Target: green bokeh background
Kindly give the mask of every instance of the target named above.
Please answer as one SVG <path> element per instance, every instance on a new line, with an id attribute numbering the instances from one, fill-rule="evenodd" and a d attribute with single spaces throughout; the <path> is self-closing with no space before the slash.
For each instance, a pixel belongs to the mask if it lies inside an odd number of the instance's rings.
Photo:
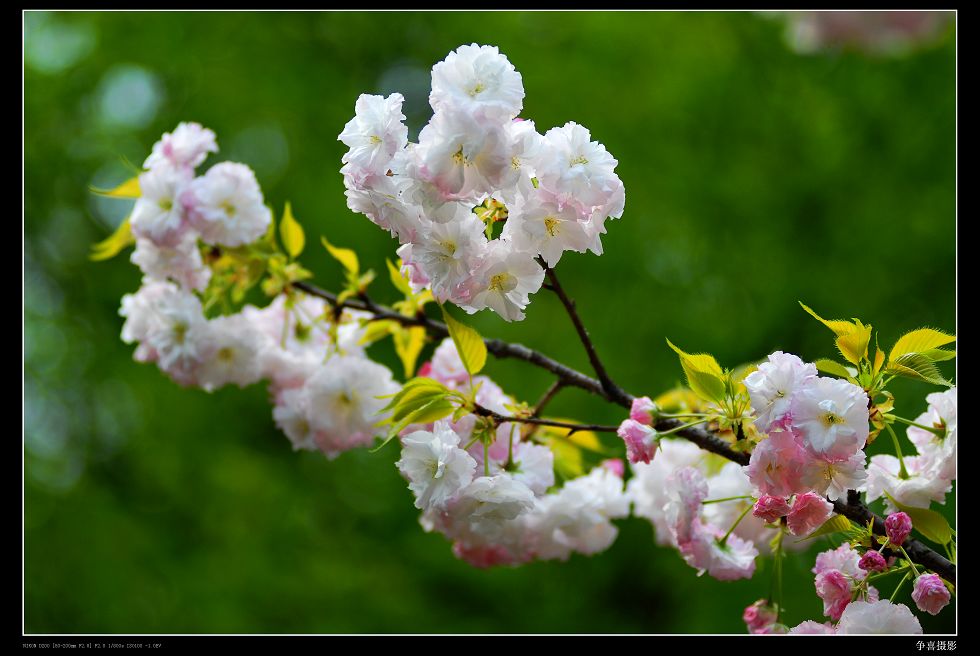
<path id="1" fill-rule="evenodd" d="M 696 576 L 675 551 L 653 545 L 650 523 L 632 518 L 618 522 L 621 537 L 603 554 L 512 569 L 477 570 L 455 559 L 442 536 L 421 531 L 409 491 L 395 469 L 396 450 L 348 452 L 330 463 L 317 454 L 295 453 L 273 424 L 266 389 L 183 390 L 131 358 L 132 348 L 120 342 L 119 299 L 139 286 L 139 272 L 123 255 L 105 264 L 87 261 L 89 244 L 102 238 L 124 217 L 129 204 L 89 195 L 88 186 L 112 186 L 130 175 L 121 157 L 140 164 L 159 135 L 183 120 L 196 120 L 217 131 L 222 158 L 251 164 L 277 214 L 288 199 L 311 239 L 305 259 L 322 285 L 337 288 L 340 271 L 315 245 L 319 234 L 357 250 L 363 263 L 382 271 L 396 244 L 385 233 L 345 208 L 337 138 L 359 94 L 402 91 L 413 136 L 428 119 L 429 68 L 461 43 L 495 43 L 524 76 L 526 115 L 543 131 L 574 119 L 615 155 L 628 193 L 625 216 L 608 224 L 604 256 L 565 254 L 559 269 L 615 379 L 635 394 L 656 395 L 682 376 L 665 336 L 689 351 L 709 351 L 729 367 L 783 349 L 811 359 L 833 355 L 831 333 L 800 311 L 800 299 L 828 317 L 858 317 L 878 328 L 883 347 L 919 325 L 955 329 L 955 36 L 951 27 L 940 41 L 910 56 L 884 59 L 851 52 L 802 56 L 787 48 L 783 21 L 749 13 L 27 13 L 25 23 L 25 631 L 31 632 L 129 633 L 540 632 L 744 632 L 741 609 L 768 592 L 770 565 L 761 558 L 754 580 L 724 583 Z M 524 322 L 508 324 L 485 312 L 471 320 L 484 334 L 521 342 L 586 371 L 589 366 L 557 301 L 544 291 L 533 297 Z M 786 561 L 788 624 L 821 616 L 812 580 L 813 549 Z M 487 371 L 516 397 L 533 401 L 551 382 L 545 373 L 514 361 L 493 361 Z M 551 406 L 556 414 L 603 423 L 618 423 L 623 411 L 568 389 Z M 925 409 L 926 384 L 897 384 L 898 412 L 912 418 Z M 926 631 L 954 631 L 955 604 L 936 617 L 921 617 Z M 395 296 L 381 280 L 374 293 L 383 301 Z M 395 364 L 387 345 L 377 357 Z M 943 511 L 953 517 L 954 494 Z"/>

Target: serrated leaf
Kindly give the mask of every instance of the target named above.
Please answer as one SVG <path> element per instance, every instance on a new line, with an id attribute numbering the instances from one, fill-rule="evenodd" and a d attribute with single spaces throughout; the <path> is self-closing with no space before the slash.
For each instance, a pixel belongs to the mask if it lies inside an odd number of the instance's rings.
<path id="1" fill-rule="evenodd" d="M 834 515 L 812 533 L 803 538 L 794 542 L 799 543 L 805 541 L 824 535 L 829 535 L 841 532 L 848 532 L 852 530 L 852 524 L 850 520 L 841 515 Z"/>
<path id="2" fill-rule="evenodd" d="M 359 275 L 359 262 L 356 253 L 350 249 L 336 247 L 331 244 L 325 237 L 321 236 L 321 240 L 323 245 L 330 255 L 342 265 L 350 280 L 357 280 Z"/>
<path id="3" fill-rule="evenodd" d="M 484 367 L 487 357 L 487 351 L 485 343 L 477 331 L 452 317 L 446 309 L 442 306 L 442 313 L 452 339 L 456 347 L 463 365 L 471 376 L 476 375 Z"/>
<path id="4" fill-rule="evenodd" d="M 903 355 L 915 353 L 920 354 L 956 341 L 956 337 L 935 329 L 927 328 L 921 328 L 909 332 L 900 337 L 889 353 L 889 361 L 897 360 Z"/>
<path id="5" fill-rule="evenodd" d="M 693 391 L 706 400 L 720 403 L 724 401 L 726 389 L 726 376 L 714 357 L 708 354 L 688 354 L 677 347 L 667 338 L 668 345 L 679 355 L 681 365 L 687 378 L 688 385 Z"/>
<path id="6" fill-rule="evenodd" d="M 904 377 L 920 380 L 934 384 L 948 386 L 953 385 L 943 377 L 933 361 L 919 353 L 908 353 L 885 365 L 885 372 Z"/>
<path id="7" fill-rule="evenodd" d="M 417 326 L 408 328 L 401 328 L 397 331 L 393 332 L 393 339 L 396 352 L 403 365 L 405 376 L 408 379 L 414 375 L 415 367 L 418 357 L 425 344 L 426 334 L 426 330 L 422 327 Z"/>
<path id="8" fill-rule="evenodd" d="M 303 228 L 293 215 L 290 204 L 287 200 L 283 215 L 279 225 L 280 237 L 287 253 L 293 258 L 298 257 L 302 252 L 305 246 L 305 236 Z"/>
<path id="9" fill-rule="evenodd" d="M 920 354 L 936 362 L 945 361 L 953 359 L 956 357 L 956 352 L 957 351 L 937 348 L 924 351 Z"/>
<path id="10" fill-rule="evenodd" d="M 108 238 L 91 246 L 92 251 L 89 256 L 90 260 L 97 261 L 102 261 L 112 258 L 128 246 L 135 243 L 135 238 L 132 234 L 128 216 Z"/>
<path id="11" fill-rule="evenodd" d="M 396 267 L 390 260 L 386 259 L 386 263 L 389 271 L 391 281 L 397 290 L 406 296 L 412 296 L 412 290 L 409 281 L 402 273 L 399 267 Z"/>
<path id="12" fill-rule="evenodd" d="M 815 361 L 814 364 L 819 371 L 847 379 L 851 377 L 851 374 L 845 366 L 835 361 L 826 358 L 822 358 Z"/>
<path id="13" fill-rule="evenodd" d="M 91 191 L 98 195 L 115 198 L 133 199 L 141 197 L 141 191 L 139 183 L 139 177 L 135 176 L 112 189 L 102 189 L 90 187 Z"/>
<path id="14" fill-rule="evenodd" d="M 851 322 L 840 320 L 826 320 L 821 317 L 813 310 L 801 302 L 799 302 L 802 308 L 809 314 L 829 328 L 837 335 L 840 336 L 849 334 L 855 327 Z"/>
<path id="15" fill-rule="evenodd" d="M 911 518 L 913 527 L 917 531 L 932 542 L 942 545 L 949 543 L 952 539 L 952 531 L 946 519 L 939 513 L 930 509 L 905 505 L 894 499 L 889 493 L 885 493 L 889 500 L 901 511 L 906 513 Z"/>

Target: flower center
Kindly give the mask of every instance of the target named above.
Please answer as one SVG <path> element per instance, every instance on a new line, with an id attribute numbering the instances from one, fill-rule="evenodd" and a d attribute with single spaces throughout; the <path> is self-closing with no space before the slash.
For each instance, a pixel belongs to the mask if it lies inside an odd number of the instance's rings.
<path id="1" fill-rule="evenodd" d="M 570 166 L 574 166 L 580 164 L 585 165 L 583 164 L 588 164 L 588 159 L 581 155 L 570 159 L 569 162 Z"/>
<path id="2" fill-rule="evenodd" d="M 560 230 L 560 221 L 556 217 L 552 216 L 547 216 L 544 220 L 544 225 L 546 230 L 551 237 L 557 236 Z"/>
<path id="3" fill-rule="evenodd" d="M 489 290 L 504 293 L 511 291 L 516 285 L 516 279 L 508 273 L 501 273 L 490 277 Z"/>
<path id="4" fill-rule="evenodd" d="M 169 198 L 162 198 L 157 202 L 160 208 L 165 211 L 170 211 L 173 207 L 173 200 Z"/>
<path id="5" fill-rule="evenodd" d="M 376 135 L 371 135 L 370 138 L 370 142 L 375 145 L 378 144 L 382 143 L 382 139 Z"/>
<path id="6" fill-rule="evenodd" d="M 475 98 L 479 94 L 483 92 L 486 88 L 482 81 L 478 81 L 468 92 L 468 94 L 471 98 Z"/>
<path id="7" fill-rule="evenodd" d="M 227 216 L 231 217 L 235 215 L 236 210 L 235 206 L 229 201 L 225 200 L 220 206 L 225 212 Z"/>

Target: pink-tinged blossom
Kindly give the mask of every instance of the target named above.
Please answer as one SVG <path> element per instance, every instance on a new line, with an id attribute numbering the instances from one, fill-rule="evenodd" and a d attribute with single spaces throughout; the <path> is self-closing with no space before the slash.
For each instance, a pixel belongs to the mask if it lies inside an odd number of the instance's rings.
<path id="1" fill-rule="evenodd" d="M 402 438 L 402 455 L 396 466 L 409 481 L 409 487 L 416 496 L 415 506 L 420 509 L 442 508 L 472 482 L 477 463 L 459 446 L 459 436 L 444 422 L 436 422 L 433 431 L 416 431 Z"/>
<path id="2" fill-rule="evenodd" d="M 179 245 L 189 227 L 186 211 L 181 201 L 182 196 L 192 180 L 192 173 L 186 169 L 179 169 L 165 164 L 139 175 L 140 195 L 134 206 L 130 218 L 131 231 L 135 237 L 147 239 L 160 246 L 174 248 Z"/>
<path id="3" fill-rule="evenodd" d="M 545 446 L 534 444 L 530 442 L 516 442 L 516 435 L 513 447 L 513 463 L 516 468 L 511 473 L 514 480 L 527 486 L 536 495 L 541 496 L 551 487 L 555 484 L 554 469 L 554 455 L 552 450 Z"/>
<path id="4" fill-rule="evenodd" d="M 863 489 L 868 479 L 868 475 L 865 469 L 866 455 L 863 450 L 859 450 L 847 459 L 839 461 L 830 461 L 810 456 L 805 459 L 802 477 L 802 481 L 805 486 L 834 501 L 846 496 L 847 491 L 851 489 L 859 490 Z"/>
<path id="5" fill-rule="evenodd" d="M 236 247 L 255 241 L 264 235 L 272 220 L 271 212 L 266 205 L 254 173 L 247 165 L 233 162 L 222 162 L 211 167 L 204 176 L 195 179 L 181 195 L 181 202 L 187 209 L 190 221 L 206 243 L 231 247 Z"/>
<path id="6" fill-rule="evenodd" d="M 617 434 L 625 442 L 629 461 L 634 464 L 639 462 L 648 463 L 653 459 L 658 447 L 657 431 L 651 427 L 632 419 L 626 419 L 620 424 Z"/>
<path id="7" fill-rule="evenodd" d="M 753 493 L 753 486 L 744 473 L 743 468 L 736 463 L 726 462 L 720 468 L 707 478 L 708 486 L 708 499 L 730 499 L 726 501 L 701 505 L 701 517 L 704 522 L 717 527 L 727 528 L 738 523 L 732 534 L 753 543 L 760 552 L 769 554 L 772 537 L 772 531 L 763 520 L 749 514 L 743 516 L 743 512 L 752 507 L 753 503 L 750 497 Z M 708 460 L 702 463 L 702 471 L 709 470 Z"/>
<path id="8" fill-rule="evenodd" d="M 430 281 L 433 295 L 438 302 L 461 297 L 458 288 L 468 282 L 473 271 L 479 267 L 488 247 L 488 242 L 484 232 L 484 225 L 468 207 L 458 204 L 458 216 L 452 221 L 444 224 L 434 223 L 418 233 L 412 245 L 412 261 Z"/>
<path id="9" fill-rule="evenodd" d="M 787 498 L 798 492 L 806 491 L 807 487 L 802 481 L 802 474 L 807 460 L 807 455 L 790 432 L 775 432 L 755 446 L 748 466 L 744 468 L 746 475 L 760 493 Z"/>
<path id="10" fill-rule="evenodd" d="M 939 576 L 935 574 L 924 574 L 918 576 L 915 581 L 912 596 L 918 609 L 935 616 L 949 603 L 951 596 L 949 591 Z"/>
<path id="11" fill-rule="evenodd" d="M 337 355 L 329 358 L 306 383 L 309 400 L 310 423 L 315 432 L 315 442 L 329 459 L 335 458 L 341 452 L 355 447 L 368 445 L 382 430 L 376 426 L 384 417 L 382 411 L 387 402 L 382 396 L 396 393 L 401 387 L 393 381 L 391 371 L 382 365 L 362 357 Z"/>
<path id="12" fill-rule="evenodd" d="M 694 521 L 691 527 L 689 540 L 678 546 L 679 551 L 689 565 L 699 570 L 699 575 L 706 572 L 715 579 L 724 581 L 751 578 L 755 570 L 755 559 L 758 555 L 758 550 L 752 542 L 741 538 L 732 532 L 722 544 L 721 539 L 725 534 L 722 529 L 704 524 L 699 519 Z"/>
<path id="13" fill-rule="evenodd" d="M 461 306 L 470 314 L 487 307 L 492 309 L 506 321 L 524 320 L 524 309 L 529 302 L 528 295 L 539 290 L 543 282 L 545 272 L 529 254 L 510 251 L 506 246 L 497 240 L 491 244 L 483 263 L 473 277 L 472 291 L 468 302 Z"/>
<path id="14" fill-rule="evenodd" d="M 469 377 L 460 357 L 454 342 L 451 338 L 445 338 L 435 350 L 427 375 L 446 385 L 457 386 L 466 383 Z"/>
<path id="15" fill-rule="evenodd" d="M 470 530 L 491 538 L 497 535 L 503 530 L 506 523 L 531 510 L 535 505 L 535 496 L 528 486 L 506 472 L 490 476 L 482 476 L 474 479 L 469 485 L 462 489 L 452 502 L 450 512 L 461 520 L 468 522 Z"/>
<path id="16" fill-rule="evenodd" d="M 790 512 L 790 506 L 784 498 L 768 495 L 764 495 L 755 502 L 752 513 L 754 516 L 761 519 L 768 523 L 774 523 Z"/>
<path id="17" fill-rule="evenodd" d="M 186 231 L 174 246 L 161 245 L 149 239 L 137 239 L 136 246 L 129 260 L 138 266 L 147 278 L 159 280 L 171 279 L 187 289 L 202 291 L 206 288 L 211 277 L 211 269 L 203 263 L 196 234 L 191 231 Z"/>
<path id="18" fill-rule="evenodd" d="M 872 602 L 856 601 L 848 605 L 844 611 L 837 626 L 837 634 L 922 634 L 921 624 L 908 607 L 903 604 L 894 604 L 886 599 Z"/>
<path id="19" fill-rule="evenodd" d="M 461 46 L 432 68 L 432 89 L 428 100 L 436 113 L 457 110 L 473 115 L 479 119 L 503 123 L 518 115 L 521 111 L 524 91 L 521 75 L 496 46 L 472 44 Z"/>
<path id="20" fill-rule="evenodd" d="M 751 605 L 745 608 L 742 618 L 751 634 L 766 633 L 767 627 L 776 623 L 778 618 L 775 609 L 768 605 L 765 599 L 760 599 Z"/>
<path id="21" fill-rule="evenodd" d="M 797 494 L 787 518 L 787 525 L 792 535 L 803 536 L 808 535 L 821 526 L 829 519 L 833 512 L 833 506 L 822 497 L 813 493 Z"/>
<path id="22" fill-rule="evenodd" d="M 622 479 L 625 473 L 625 465 L 623 460 L 618 458 L 612 458 L 601 461 L 600 466 L 606 469 L 618 477 Z"/>
<path id="23" fill-rule="evenodd" d="M 304 450 L 313 451 L 317 449 L 314 439 L 314 435 L 309 421 L 308 396 L 302 387 L 281 390 L 276 396 L 273 411 L 273 417 L 276 424 L 291 442 L 294 450 Z"/>
<path id="24" fill-rule="evenodd" d="M 743 381 L 749 393 L 753 409 L 757 415 L 755 426 L 765 434 L 774 427 L 785 428 L 789 421 L 790 404 L 794 394 L 804 382 L 818 375 L 815 365 L 803 362 L 800 358 L 794 355 L 776 351 L 768 357 L 768 362 L 762 363 L 757 370 L 746 376 Z"/>
<path id="25" fill-rule="evenodd" d="M 803 381 L 791 404 L 792 426 L 799 436 L 802 444 L 814 456 L 830 461 L 845 461 L 865 446 L 869 432 L 868 396 L 863 389 L 845 380 L 823 377 L 815 377 Z"/>
<path id="26" fill-rule="evenodd" d="M 471 546 L 462 542 L 454 542 L 452 548 L 453 554 L 461 560 L 476 568 L 485 569 L 496 566 L 519 564 L 521 561 L 515 559 L 512 553 L 502 545 L 488 544 L 482 544 Z"/>
<path id="27" fill-rule="evenodd" d="M 925 426 L 931 426 L 942 432 L 942 436 L 915 426 L 908 426 L 907 431 L 908 437 L 915 445 L 919 453 L 930 464 L 927 468 L 932 470 L 936 478 L 948 480 L 956 479 L 957 429 L 957 391 L 954 387 L 943 392 L 930 393 L 926 398 L 929 407 L 927 411 L 915 419 L 915 423 Z"/>
<path id="28" fill-rule="evenodd" d="M 644 425 L 652 426 L 654 417 L 657 407 L 655 403 L 648 397 L 636 397 L 631 403 L 630 418 Z"/>
<path id="29" fill-rule="evenodd" d="M 423 218 L 421 208 L 407 200 L 408 182 L 400 178 L 383 175 L 370 179 L 370 187 L 351 178 L 345 178 L 347 205 L 351 211 L 362 214 L 381 228 L 387 230 L 404 245 L 415 239 L 420 231 L 427 223 Z"/>
<path id="30" fill-rule="evenodd" d="M 210 321 L 210 327 L 212 344 L 207 357 L 202 360 L 197 372 L 198 384 L 206 391 L 210 392 L 227 384 L 234 384 L 240 387 L 245 387 L 256 382 L 261 378 L 262 372 L 259 356 L 263 336 L 241 313 L 217 318 Z"/>
<path id="31" fill-rule="evenodd" d="M 903 505 L 924 508 L 928 508 L 931 502 L 945 503 L 946 494 L 952 490 L 952 482 L 937 475 L 928 459 L 923 456 L 905 456 L 903 460 L 908 478 L 901 477 L 899 461 L 895 456 L 880 454 L 872 457 L 868 468 L 867 495 L 868 503 L 882 497 L 887 512 L 897 510 L 890 497 Z"/>
<path id="32" fill-rule="evenodd" d="M 887 563 L 884 557 L 877 551 L 868 549 L 862 556 L 859 562 L 859 567 L 868 572 L 880 572 L 886 570 L 888 567 Z"/>
<path id="33" fill-rule="evenodd" d="M 834 569 L 830 569 L 817 574 L 815 580 L 815 586 L 817 594 L 823 602 L 823 614 L 833 620 L 839 620 L 844 610 L 851 600 L 852 592 L 850 582 L 843 572 Z"/>
<path id="34" fill-rule="evenodd" d="M 585 252 L 592 241 L 585 225 L 580 220 L 580 215 L 576 207 L 561 204 L 539 192 L 535 194 L 529 201 L 521 204 L 511 212 L 503 231 L 504 239 L 510 239 L 517 249 L 541 255 L 550 268 L 557 265 L 564 251 Z"/>
<path id="35" fill-rule="evenodd" d="M 811 570 L 815 575 L 831 570 L 837 570 L 854 580 L 863 580 L 868 573 L 860 568 L 860 554 L 848 544 L 844 543 L 835 549 L 822 552 L 816 556 L 815 567 Z"/>
<path id="36" fill-rule="evenodd" d="M 619 179 L 614 170 L 618 163 L 600 142 L 592 141 L 589 129 L 573 122 L 568 122 L 564 126 L 550 129 L 543 135 L 552 156 L 542 161 L 537 174 L 541 188 L 554 194 L 562 201 L 577 205 L 586 219 L 591 216 L 593 208 L 606 205 L 617 191 L 620 184 Z"/>
<path id="37" fill-rule="evenodd" d="M 633 475 L 628 484 L 627 493 L 633 505 L 633 511 L 636 516 L 648 519 L 655 527 L 654 536 L 658 545 L 671 545 L 671 533 L 667 524 L 664 508 L 669 499 L 670 491 L 666 483 L 667 478 L 675 471 L 688 466 L 696 466 L 705 458 L 705 453 L 692 443 L 679 439 L 672 439 L 668 437 L 661 440 L 658 456 L 649 464 L 638 463 L 630 465 Z"/>
<path id="38" fill-rule="evenodd" d="M 836 626 L 830 622 L 821 623 L 811 620 L 807 620 L 789 630 L 789 634 L 794 635 L 825 634 L 836 634 Z"/>
<path id="39" fill-rule="evenodd" d="M 896 512 L 888 515 L 885 520 L 886 533 L 889 539 L 890 543 L 896 546 L 901 546 L 909 536 L 913 527 L 912 521 L 909 515 L 904 512 Z"/>
<path id="40" fill-rule="evenodd" d="M 154 144 L 152 151 L 145 161 L 143 166 L 148 170 L 162 165 L 192 170 L 201 164 L 206 158 L 208 153 L 218 152 L 215 133 L 199 124 L 194 122 L 181 122 L 172 133 L 165 133 L 158 142 Z"/>
<path id="41" fill-rule="evenodd" d="M 408 127 L 404 124 L 405 116 L 402 112 L 403 96 L 397 92 L 386 97 L 378 95 L 361 94 L 355 104 L 355 117 L 346 124 L 338 139 L 351 149 L 345 154 L 342 160 L 345 164 L 349 163 L 369 175 L 384 176 L 391 160 L 397 152 L 406 146 L 408 137 Z"/>
<path id="42" fill-rule="evenodd" d="M 692 525 L 699 523 L 701 504 L 707 498 L 708 490 L 708 484 L 703 474 L 693 467 L 683 467 L 667 477 L 666 486 L 668 493 L 668 500 L 664 508 L 667 524 L 676 545 L 680 546 L 691 540 Z"/>

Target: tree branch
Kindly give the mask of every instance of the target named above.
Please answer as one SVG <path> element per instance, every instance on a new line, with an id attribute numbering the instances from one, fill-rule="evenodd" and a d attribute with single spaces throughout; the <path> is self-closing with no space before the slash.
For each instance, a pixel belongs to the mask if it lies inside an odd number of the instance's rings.
<path id="1" fill-rule="evenodd" d="M 496 357 L 520 359 L 553 373 L 564 386 L 574 386 L 628 409 L 635 397 L 610 381 L 607 385 L 525 346 L 496 339 L 484 339 L 488 351 Z M 376 304 L 363 293 L 359 300 L 347 299 L 343 306 L 372 313 L 374 320 L 391 320 L 407 326 L 422 326 L 434 337 L 448 337 L 448 329 L 444 324 L 421 313 L 413 317 L 407 317 L 392 309 Z M 751 455 L 732 448 L 728 442 L 701 427 L 692 427 L 677 431 L 677 435 L 692 442 L 701 448 L 744 466 L 748 464 Z M 910 539 L 904 543 L 905 550 L 915 562 L 935 572 L 955 585 L 956 579 L 956 565 L 918 540 Z M 873 529 L 875 534 L 886 535 L 884 521 L 853 495 L 848 501 L 833 501 L 835 512 L 865 526 L 874 518 Z M 321 298 L 337 306 L 337 295 L 303 281 L 293 283 L 293 287 L 313 296 Z M 664 418 L 656 422 L 655 430 L 666 431 L 681 425 L 680 420 Z M 579 430 L 600 430 L 593 427 L 557 422 L 549 424 L 572 428 L 580 426 Z M 582 324 L 572 306 L 569 311 L 577 328 Z M 555 292 L 567 299 L 557 282 L 554 278 Z M 592 344 L 582 327 L 579 336 L 585 335 L 582 343 Z M 524 423 L 541 423 L 547 420 L 524 421 Z M 519 420 L 498 415 L 507 421 Z M 599 362 L 600 371 L 609 379 Z"/>
<path id="2" fill-rule="evenodd" d="M 486 407 L 476 404 L 474 408 L 473 413 L 479 416 L 489 417 L 500 423 L 521 423 L 544 426 L 550 426 L 570 429 L 571 433 L 581 431 L 604 432 L 616 432 L 619 426 L 594 424 L 584 424 L 532 417 L 522 417 L 502 415 Z"/>
<path id="3" fill-rule="evenodd" d="M 582 321 L 577 312 L 575 301 L 566 294 L 560 283 L 554 270 L 546 265 L 543 259 L 538 257 L 538 261 L 544 269 L 551 285 L 550 289 L 559 297 L 567 312 L 587 353 L 590 363 L 598 378 L 602 388 L 610 400 L 620 403 L 629 396 L 624 390 L 614 383 L 608 374 Z"/>

